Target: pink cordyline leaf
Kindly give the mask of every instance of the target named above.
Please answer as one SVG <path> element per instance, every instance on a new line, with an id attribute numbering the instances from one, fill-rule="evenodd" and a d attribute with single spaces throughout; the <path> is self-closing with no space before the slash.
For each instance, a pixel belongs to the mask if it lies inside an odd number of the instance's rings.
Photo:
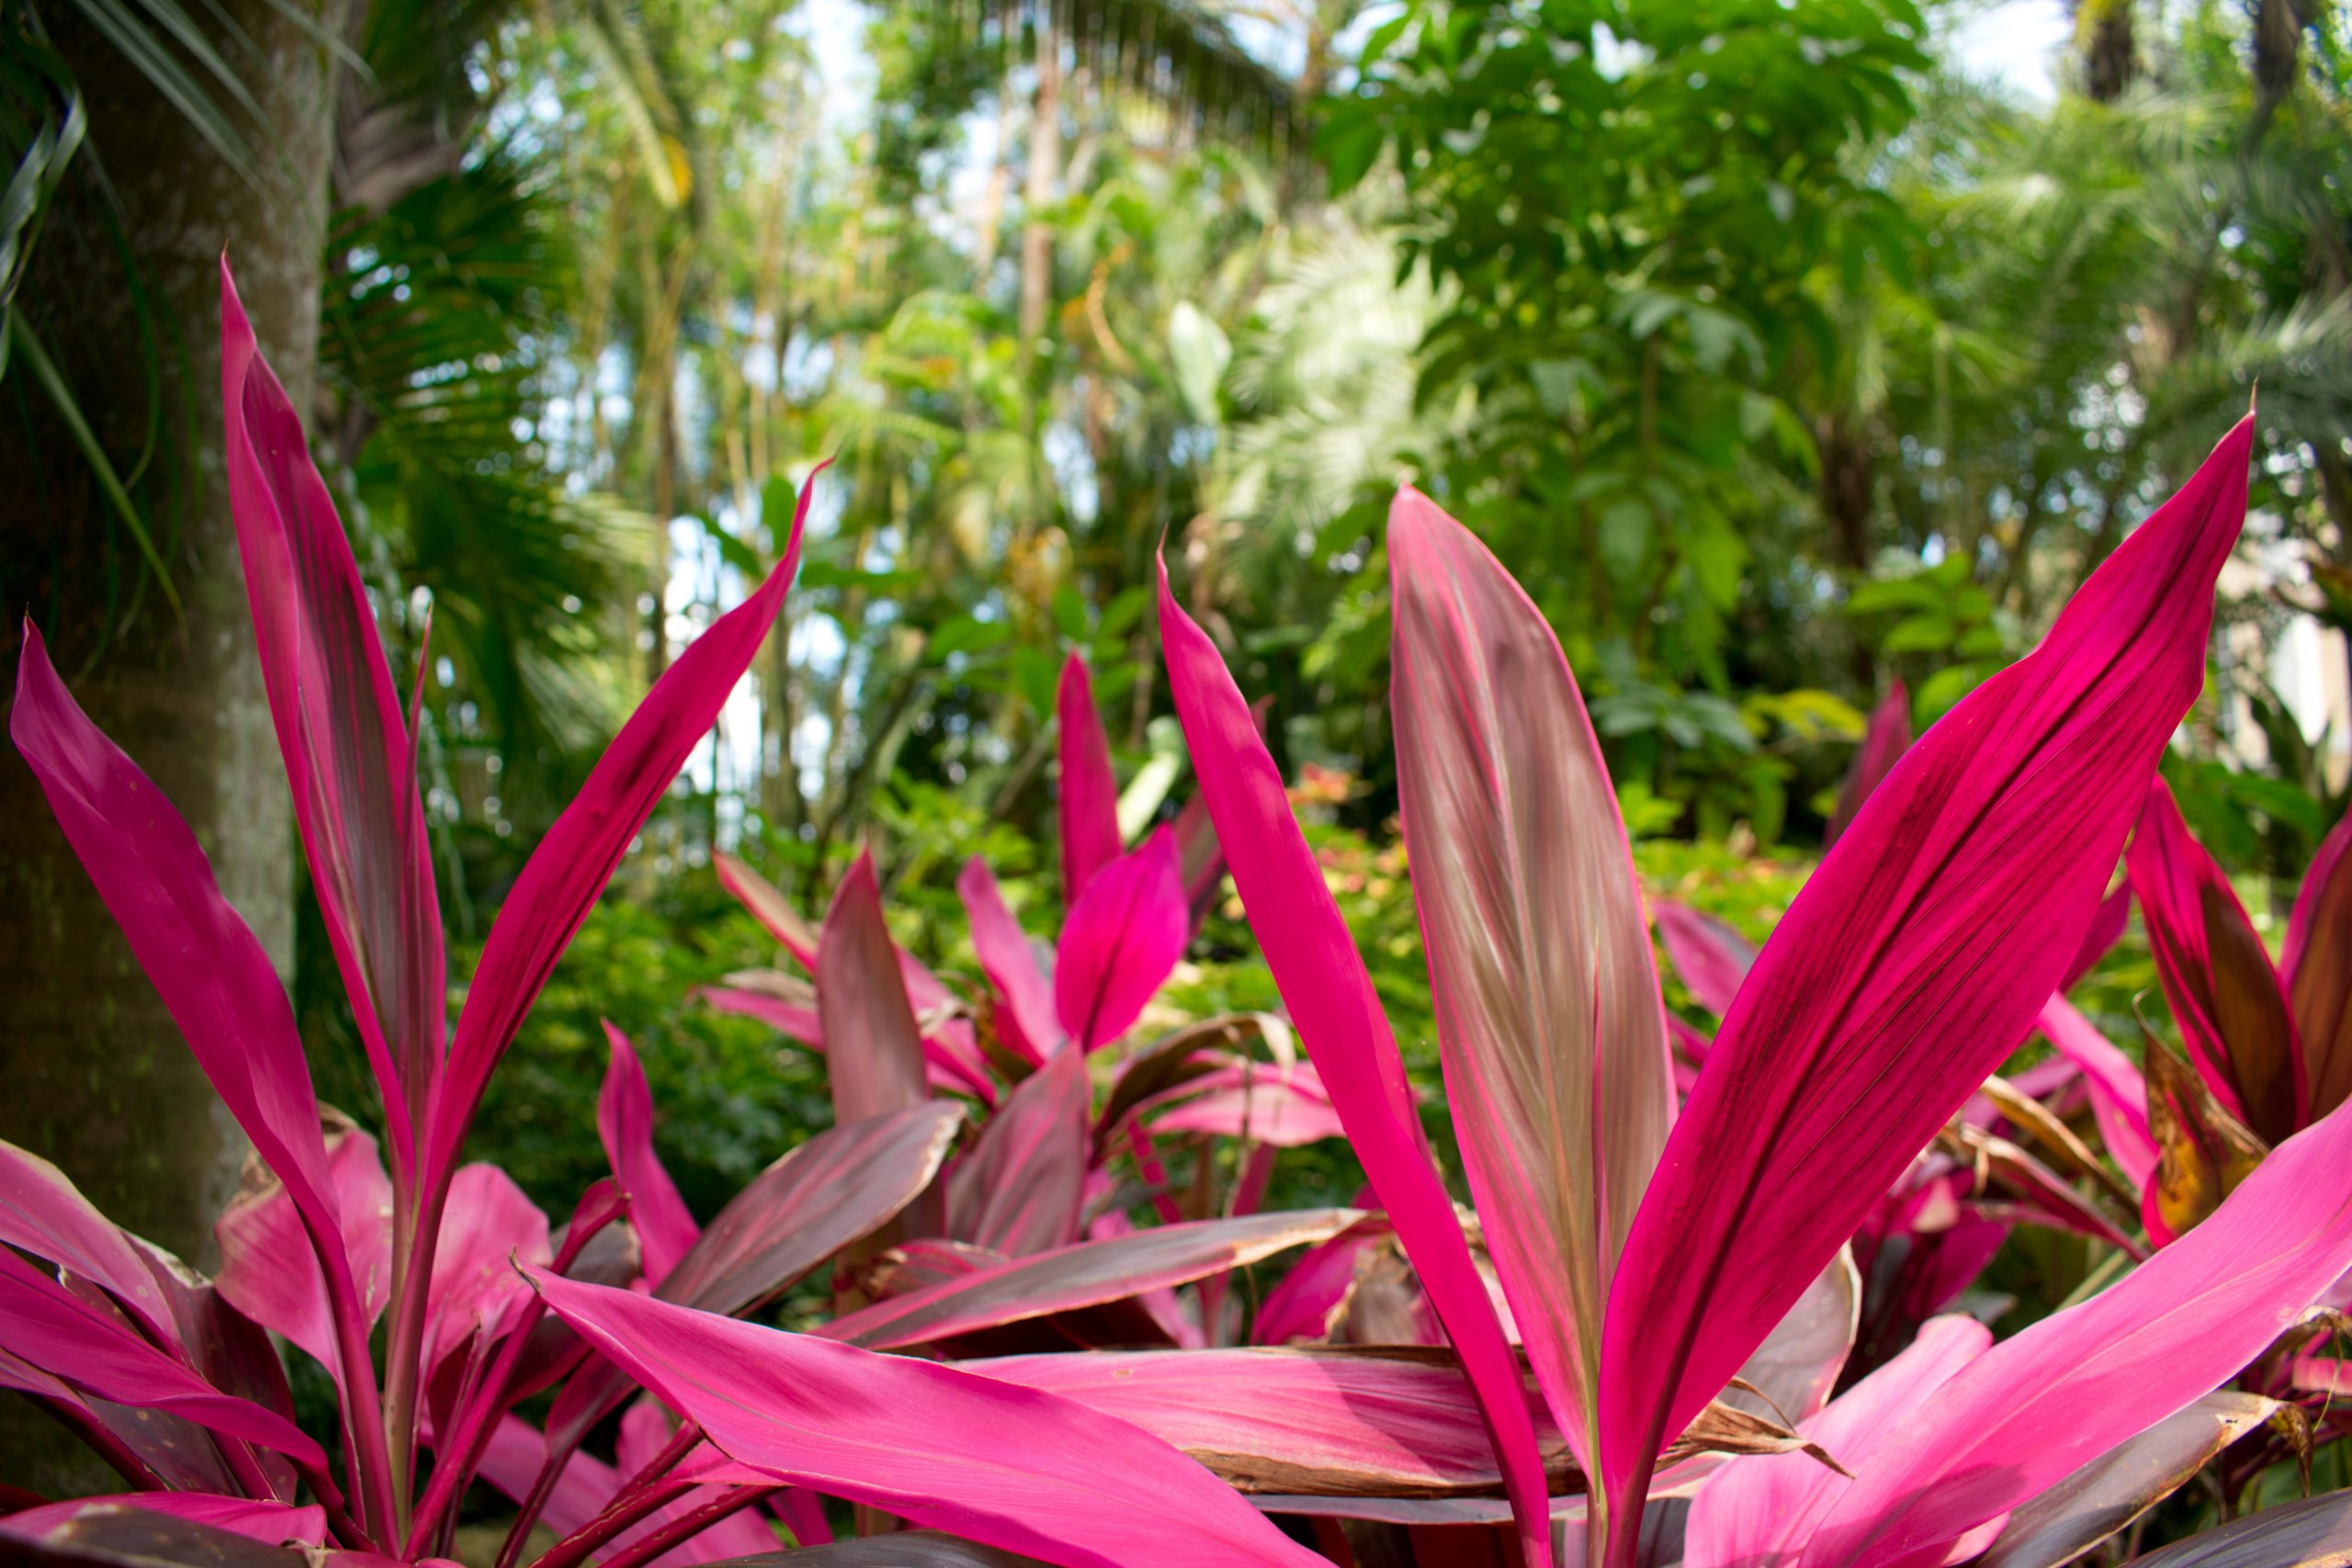
<path id="1" fill-rule="evenodd" d="M 1493 1433 L 1528 1568 L 1548 1568 L 1552 1561 L 1544 1476 L 1517 1367 L 1426 1144 L 1395 1039 L 1351 937 L 1291 810 L 1281 779 L 1244 700 L 1213 645 L 1173 600 L 1163 558 L 1159 570 L 1159 626 L 1172 697 L 1235 883 L 1278 987 L 1357 1151 L 1458 1351 Z"/>
<path id="2" fill-rule="evenodd" d="M 1604 1306 L 1617 1258 L 1673 1118 L 1674 1096 L 1659 990 L 1629 851 L 1608 772 L 1567 663 L 1544 617 L 1476 536 L 1408 486 L 1393 502 L 1388 531 L 1393 625 L 1391 703 L 1404 832 L 1411 854 L 1439 874 L 1414 879 L 1449 1099 L 1489 1252 L 1551 1413 L 1589 1472 L 1597 1457 L 1597 1374 Z"/>
<path id="3" fill-rule="evenodd" d="M 359 1490 L 371 1515 L 388 1507 L 387 1463 L 361 1307 L 343 1244 L 315 1094 L 289 1001 L 265 951 L 220 893 L 195 834 L 149 778 L 89 721 L 57 678 L 37 628 L 25 625 L 10 736 L 37 777 L 67 838 L 212 1086 L 289 1195 L 324 1272 L 338 1333 L 336 1364 L 346 1391 L 345 1425 L 360 1454 Z"/>
<path id="4" fill-rule="evenodd" d="M 1277 1493 L 1357 1492 L 1438 1493 L 1493 1489 L 1499 1482 L 1485 1425 L 1466 1382 L 1441 1353 L 1423 1360 L 1346 1352 L 1261 1349 L 1036 1355 L 962 1362 L 964 1370 L 1067 1397 L 1128 1422 L 1193 1456 L 1243 1491 Z M 1565 1477 L 1571 1469 L 1563 1439 L 1538 1413 L 1555 1467 Z"/>
<path id="5" fill-rule="evenodd" d="M 227 440 L 227 479 L 262 671 L 320 909 L 385 1107 L 393 1168 L 404 1183 L 415 1162 L 415 1139 L 443 1060 L 446 1018 L 445 947 L 415 768 L 400 698 L 347 537 L 306 444 L 300 418 L 261 355 L 222 257 L 222 398 Z"/>
<path id="6" fill-rule="evenodd" d="M 1601 1390 L 1604 1480 L 1620 1510 L 1643 1495 L 1658 1445 L 1702 1407 L 1942 1123 L 2023 1037 L 2090 927 L 2160 751 L 2200 688 L 2215 578 L 2243 523 L 2251 418 L 2232 431 L 2195 476 L 2086 581 L 2036 651 L 1973 692 L 1907 751 L 1796 898 L 1741 991 L 1669 1141 L 1619 1267 L 1605 1334 Z"/>
<path id="7" fill-rule="evenodd" d="M 957 1163 L 949 1178 L 947 1209 L 950 1235 L 1014 1258 L 1065 1246 L 1078 1237 L 1082 1193 L 1091 1158 L 1089 1077 L 1082 1052 L 1058 1052 L 1012 1092 L 987 1122 L 971 1152 Z"/>
<path id="8" fill-rule="evenodd" d="M 2227 1382 L 2302 1317 L 2352 1262 L 2352 1111 L 2341 1110 L 2276 1148 L 2209 1218 L 2099 1295 L 2040 1321 L 1993 1349 L 1910 1411 L 1907 1418 L 1849 1463 L 1860 1478 L 1807 1550 L 1804 1568 L 1909 1568 L 1989 1518 L 2018 1506 L 2095 1458 Z"/>
<path id="9" fill-rule="evenodd" d="M 207 859 L 186 823 L 144 773 L 90 722 L 57 678 L 37 628 L 26 624 L 10 735 L 38 778 L 69 840 L 212 1083 L 264 1158 L 328 1235 L 334 1229 L 317 1102 L 286 992 L 257 940 L 220 893 Z"/>
<path id="10" fill-rule="evenodd" d="M 84 1497 L 27 1509 L 0 1517 L 0 1533 L 41 1540 L 91 1509 L 127 1508 L 208 1525 L 272 1545 L 294 1540 L 314 1548 L 324 1544 L 326 1526 L 324 1510 L 317 1506 L 295 1506 L 277 1502 L 177 1492 L 154 1492 Z"/>
<path id="11" fill-rule="evenodd" d="M 596 763 L 584 786 L 536 849 L 494 919 L 457 1027 L 448 1066 L 433 1113 L 429 1171 L 451 1168 L 488 1080 L 570 941 L 606 886 L 632 840 L 705 734 L 767 636 L 796 571 L 812 483 L 803 486 L 787 543 L 767 579 L 745 602 L 718 618 L 669 666 Z"/>
<path id="12" fill-rule="evenodd" d="M 1334 1324 L 1354 1290 L 1363 1254 L 1394 1235 L 1393 1228 L 1384 1217 L 1370 1216 L 1309 1249 L 1264 1299 L 1255 1319 L 1254 1335 L 1259 1344 L 1276 1348 L 1298 1341 L 1327 1342 Z"/>
<path id="13" fill-rule="evenodd" d="M 1758 949 L 1723 921 L 1668 899 L 1656 899 L 1651 906 L 1658 934 L 1678 976 L 1699 1004 L 1720 1018 L 1728 1012 L 1748 971 L 1755 964 Z"/>
<path id="14" fill-rule="evenodd" d="M 704 1001 L 718 1010 L 756 1020 L 807 1048 L 822 1054 L 826 1049 L 820 1010 L 815 1004 L 813 987 L 805 1004 L 763 991 L 740 986 L 706 987 L 699 994 Z M 949 1020 L 922 1040 L 925 1081 L 932 1089 L 971 1095 L 992 1106 L 997 1095 L 965 1021 Z"/>
<path id="15" fill-rule="evenodd" d="M 641 1245 L 645 1279 L 658 1286 L 701 1234 L 652 1145 L 653 1111 L 649 1086 L 632 1044 L 616 1026 L 605 1021 L 611 1057 L 598 1101 L 598 1129 L 611 1168 L 628 1196 L 630 1219 Z"/>
<path id="16" fill-rule="evenodd" d="M 896 948 L 887 930 L 871 856 L 863 852 L 837 890 L 824 924 L 816 969 L 819 1009 L 827 1045 L 828 1076 L 838 1122 L 851 1122 L 918 1103 L 926 1097 L 924 1053 L 915 1015 L 899 970 Z"/>
<path id="17" fill-rule="evenodd" d="M 1055 1001 L 1062 1028 L 1081 1051 L 1091 1051 L 1115 1040 L 1131 1027 L 1183 953 L 1191 930 L 1172 834 L 1163 828 L 1155 830 L 1141 847 L 1100 867 L 1068 914 L 1058 945 L 1054 978 Z"/>
<path id="18" fill-rule="evenodd" d="M 1117 821 L 1118 794 L 1106 737 L 1093 699 L 1089 671 L 1082 658 L 1073 651 L 1062 670 L 1057 689 L 1059 816 L 1065 908 L 1074 910 L 1097 873 L 1119 856 L 1124 846 Z"/>
<path id="19" fill-rule="evenodd" d="M 1065 1036 L 1055 1007 L 1053 985 L 1043 973 L 1026 935 L 1006 906 L 997 882 L 983 860 L 974 855 L 958 876 L 957 892 L 967 913 L 975 953 L 1001 1003 L 997 1010 L 1000 1037 L 1024 1060 L 1040 1063 L 1059 1047 Z"/>
<path id="20" fill-rule="evenodd" d="M 924 1102 L 817 1134 L 768 1167 L 726 1206 L 658 1288 L 663 1298 L 720 1314 L 745 1311 L 763 1303 L 823 1260 L 888 1223 L 931 1184 L 963 1120 L 963 1109 L 953 1102 Z"/>
<path id="21" fill-rule="evenodd" d="M 2167 1000 L 2196 1065 L 2223 1106 L 2272 1144 L 2282 1140 L 2309 1121 L 2311 1097 L 2290 1014 L 2267 951 L 2222 871 L 2190 834 L 2167 787 L 2160 778 L 2152 780 L 2126 863 Z"/>
<path id="22" fill-rule="evenodd" d="M 158 1283 L 124 1232 L 100 1213 L 54 1164 L 14 1145 L 0 1141 L 0 1242 L 45 1258 L 104 1288 L 163 1344 L 177 1349 L 182 1339 Z"/>
<path id="23" fill-rule="evenodd" d="M 1137 1112 L 1158 1134 L 1190 1133 L 1246 1139 L 1272 1147 L 1295 1147 L 1346 1133 L 1312 1063 L 1301 1063 L 1289 1069 L 1247 1061 L 1215 1068 L 1138 1107 Z"/>
<path id="24" fill-rule="evenodd" d="M 1841 786 L 1838 803 L 1825 828 L 1825 848 L 1831 847 L 1849 827 L 1863 803 L 1878 786 L 1910 744 L 1910 698 L 1905 683 L 1898 676 L 1872 713 L 1849 773 Z"/>
<path id="25" fill-rule="evenodd" d="M 714 855 L 721 883 L 794 958 L 803 969 L 814 975 L 821 933 L 801 918 L 780 891 L 738 859 L 720 851 Z M 928 1012 L 950 999 L 948 989 L 914 956 L 899 948 L 898 960 L 910 1002 L 919 1013 Z"/>
<path id="26" fill-rule="evenodd" d="M 833 1255 L 888 1224 L 930 1187 L 964 1118 L 963 1108 L 952 1102 L 924 1101 L 889 1113 L 822 1132 L 770 1165 L 725 1207 L 656 1290 L 663 1300 L 721 1314 L 753 1311 Z M 627 1374 L 608 1362 L 597 1362 L 566 1382 L 548 1418 L 548 1432 L 556 1449 L 568 1457 L 594 1424 L 616 1407 L 631 1388 Z"/>
<path id="27" fill-rule="evenodd" d="M 1131 1298 L 1149 1290 L 1171 1287 L 1259 1261 L 1290 1248 L 1316 1244 L 1344 1230 L 1362 1216 L 1350 1209 L 1268 1213 L 1166 1225 L 1011 1260 L 858 1309 L 834 1319 L 816 1331 L 820 1336 L 881 1350 L 932 1343 L 1020 1321 Z"/>
<path id="28" fill-rule="evenodd" d="M 94 1396 L 136 1408 L 169 1411 L 218 1433 L 270 1447 L 317 1471 L 324 1472 L 325 1453 L 284 1416 L 214 1388 L 192 1370 L 150 1344 L 121 1319 L 82 1300 L 6 1248 L 0 1248 L 0 1348 Z"/>
<path id="29" fill-rule="evenodd" d="M 943 1367 L 721 1318 L 532 1270 L 529 1275 L 556 1312 L 734 1459 L 780 1481 L 867 1504 L 911 1521 L 1074 1568 L 1230 1568 L 1244 1562 L 1315 1568 L 1319 1562 L 1190 1459 L 1134 1427 L 1069 1401 Z"/>
<path id="30" fill-rule="evenodd" d="M 462 1352 L 478 1331 L 497 1338 L 528 1298 L 528 1290 L 513 1271 L 514 1259 L 543 1265 L 551 1259 L 548 1220 L 504 1171 L 483 1162 L 461 1167 L 452 1179 L 434 1257 L 422 1364 L 428 1375 L 446 1357 Z"/>
<path id="31" fill-rule="evenodd" d="M 342 1384 L 335 1325 L 324 1279 L 289 1194 L 280 1184 L 266 1179 L 235 1195 L 213 1227 L 222 1261 L 215 1286 L 235 1309 L 308 1352 Z M 328 1165 L 344 1247 L 356 1285 L 365 1327 L 371 1329 L 389 1302 L 393 1191 L 373 1137 L 359 1130 L 337 1133 L 328 1143 Z"/>
<path id="32" fill-rule="evenodd" d="M 1684 1568 L 1764 1568 L 1794 1563 L 1816 1529 L 1853 1483 L 1811 1456 L 1799 1452 L 1742 1458 L 1726 1464 L 1702 1484 L 1693 1500 L 1686 1532 Z M 1902 1422 L 1925 1396 L 1989 1348 L 1993 1337 L 1984 1325 L 1965 1317 L 1937 1317 L 1924 1325 L 1914 1343 L 1799 1426 L 1800 1433 L 1849 1467 L 1874 1433 Z"/>
<path id="33" fill-rule="evenodd" d="M 2291 912 L 2280 966 L 2306 1066 L 2312 1115 L 2324 1115 L 2352 1096 L 2352 814 L 2347 814 L 2329 834 L 2312 862 Z"/>
<path id="34" fill-rule="evenodd" d="M 706 1003 L 719 1010 L 757 1020 L 798 1043 L 821 1053 L 825 1048 L 821 1021 L 812 996 L 806 1005 L 741 987 L 710 987 L 698 993 Z"/>
<path id="35" fill-rule="evenodd" d="M 2119 883 L 2105 898 L 2057 989 L 2061 993 L 2068 990 L 2112 949 L 2127 927 L 2131 905 L 2131 887 L 2127 881 Z"/>
<path id="36" fill-rule="evenodd" d="M 2062 1056 L 2080 1068 L 2102 1139 L 2134 1192 L 2145 1188 L 2158 1162 L 2158 1151 L 2151 1134 L 2147 1111 L 2147 1084 L 2138 1066 L 2064 999 L 2053 993 L 2037 1019 L 2037 1025 Z"/>
<path id="37" fill-rule="evenodd" d="M 746 908 L 778 943 L 786 948 L 805 969 L 813 973 L 820 933 L 805 920 L 779 890 L 738 858 L 724 852 L 714 852 L 713 860 L 721 885 Z"/>

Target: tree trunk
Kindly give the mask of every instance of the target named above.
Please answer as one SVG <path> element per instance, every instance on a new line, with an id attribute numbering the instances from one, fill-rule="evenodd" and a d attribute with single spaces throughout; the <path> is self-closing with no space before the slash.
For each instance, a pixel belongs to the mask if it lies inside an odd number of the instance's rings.
<path id="1" fill-rule="evenodd" d="M 129 614 L 135 559 L 88 472 L 18 363 L 0 389 L 12 406 L 0 433 L 0 604 L 38 620 L 79 702 L 157 783 L 198 835 L 228 900 L 245 917 L 283 974 L 291 968 L 293 852 L 289 801 L 255 655 L 225 485 L 219 352 L 219 264 L 225 248 L 265 352 L 298 408 L 311 407 L 334 105 L 331 55 L 268 0 L 227 0 L 192 9 L 262 105 L 262 123 L 241 126 L 257 151 L 258 179 L 243 180 L 70 7 L 51 7 L 57 44 L 76 73 L 89 111 L 89 146 L 119 194 L 123 229 L 159 323 L 164 430 L 139 495 L 186 609 L 180 619 L 151 584 Z M 243 1142 L 61 834 L 33 776 L 11 748 L 0 748 L 0 1136 L 52 1158 L 111 1217 L 196 1263 L 209 1261 L 211 1220 L 232 1187 Z M 138 318 L 87 167 L 69 175 L 20 297 L 115 463 L 128 469 L 142 447 L 147 410 Z M 66 1467 L 75 1446 L 19 1406 L 0 1412 L 0 1472 L 16 1484 L 65 1490 L 85 1478 Z M 0 677 L 13 689 L 18 639 L 13 623 L 0 637 Z M 328 30 L 340 28 L 345 0 L 324 0 Z M 253 53 L 226 35 L 232 26 L 253 39 Z"/>

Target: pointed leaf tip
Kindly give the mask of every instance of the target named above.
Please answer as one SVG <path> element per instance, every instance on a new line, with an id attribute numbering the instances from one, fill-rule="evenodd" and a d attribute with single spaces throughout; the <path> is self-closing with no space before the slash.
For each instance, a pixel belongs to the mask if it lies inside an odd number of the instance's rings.
<path id="1" fill-rule="evenodd" d="M 2243 522 L 2252 426 L 2241 424 L 2183 487 L 2085 582 L 2036 651 L 1974 691 L 1910 748 L 1795 900 L 1739 994 L 1672 1134 L 1620 1264 L 1603 1335 L 1603 1474 L 1620 1516 L 1640 1499 L 1660 1443 L 1706 1404 L 1934 1133 L 2021 1039 L 2089 930 L 2160 751 L 2200 688 L 2215 580 Z"/>
<path id="2" fill-rule="evenodd" d="M 1603 1307 L 1623 1241 L 1665 1141 L 1673 1109 L 1671 1065 L 1651 946 L 1614 791 L 1573 676 L 1549 624 L 1476 537 L 1418 493 L 1403 490 L 1391 510 L 1388 537 L 1393 626 L 1391 704 L 1405 836 L 1415 861 L 1445 873 L 1415 880 L 1448 1089 L 1486 1238 L 1551 1412 L 1588 1470 L 1598 1459 L 1593 1411 Z"/>
<path id="3" fill-rule="evenodd" d="M 1175 602 L 1163 557 L 1159 561 L 1159 626 L 1170 690 L 1200 784 L 1242 902 L 1303 1043 L 1462 1359 L 1495 1441 L 1524 1554 L 1532 1568 L 1547 1568 L 1552 1560 L 1546 1486 L 1521 1374 L 1420 1133 L 1416 1105 L 1393 1034 L 1348 929 L 1299 829 L 1250 710 L 1210 640 Z"/>
<path id="4" fill-rule="evenodd" d="M 1097 872 L 1119 856 L 1123 844 L 1116 819 L 1117 789 L 1105 733 L 1094 700 L 1088 666 L 1077 652 L 1069 654 L 1062 670 L 1057 688 L 1059 808 L 1065 908 L 1075 908 Z"/>

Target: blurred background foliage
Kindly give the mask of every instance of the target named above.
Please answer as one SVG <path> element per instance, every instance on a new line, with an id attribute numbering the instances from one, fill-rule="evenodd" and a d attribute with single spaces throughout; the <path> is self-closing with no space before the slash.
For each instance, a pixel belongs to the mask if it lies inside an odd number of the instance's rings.
<path id="1" fill-rule="evenodd" d="M 2085 0 L 2078 6 L 1883 0 L 381 0 L 345 28 L 312 435 L 405 669 L 424 669 L 425 784 L 460 975 L 521 863 L 622 716 L 684 645 L 775 560 L 795 504 L 809 506 L 803 576 L 767 651 L 566 961 L 495 1089 L 476 1143 L 545 1197 L 590 1175 L 601 1015 L 638 1037 L 665 1116 L 664 1154 L 700 1210 L 823 1118 L 813 1062 L 693 993 L 774 953 L 715 886 L 710 851 L 738 849 L 814 914 L 858 846 L 875 849 L 902 941 L 948 971 L 971 968 L 952 884 L 964 857 L 985 852 L 1021 907 L 1050 862 L 1053 681 L 1068 650 L 1086 652 L 1135 820 L 1171 813 L 1189 792 L 1148 613 L 1156 550 L 1268 718 L 1276 760 L 1302 778 L 1318 843 L 1418 1068 L 1434 1061 L 1386 733 L 1385 497 L 1408 478 L 1481 533 L 1553 620 L 1586 688 L 1650 885 L 1761 936 L 1803 875 L 1867 711 L 1899 676 L 1923 726 L 2034 640 L 2066 595 L 2260 392 L 2256 510 L 2226 601 L 2211 688 L 2171 764 L 2196 829 L 2273 908 L 2344 805 L 2344 732 L 2321 726 L 2311 682 L 2342 692 L 2352 591 L 2352 22 L 2333 0 Z M 0 215 L 0 309 L 16 326 L 0 388 L 19 403 L 122 393 L 39 355 L 48 301 L 16 288 L 50 190 L 105 172 L 74 152 L 79 99 L 43 29 L 47 1 L 1 6 L 0 127 L 17 170 Z M 130 609 L 149 592 L 139 535 L 167 531 L 187 471 L 160 405 L 143 449 L 104 451 L 125 574 L 87 589 Z M 257 62 L 187 49 L 175 0 L 89 4 L 182 91 L 201 135 Z M 1195 1012 L 1272 1002 L 1231 908 L 1215 919 L 1165 1000 Z M 297 941 L 301 1012 L 330 1082 L 351 1046 L 314 910 Z M 2058 17 L 2048 61 L 1989 75 L 1958 39 Z M 2096 1005 L 2120 1037 L 2139 959 L 2127 942 Z M 1347 1196 L 1310 1157 L 1295 1195 Z M 206 322 L 154 323 L 156 355 Z"/>

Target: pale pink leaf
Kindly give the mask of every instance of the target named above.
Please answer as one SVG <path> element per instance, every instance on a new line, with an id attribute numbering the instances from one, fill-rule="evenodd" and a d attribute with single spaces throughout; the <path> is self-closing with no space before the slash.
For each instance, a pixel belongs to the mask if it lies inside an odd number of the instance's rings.
<path id="1" fill-rule="evenodd" d="M 642 1066 L 628 1037 L 607 1021 L 605 1024 L 610 1055 L 598 1103 L 598 1128 L 610 1167 L 629 1198 L 629 1220 L 640 1239 L 646 1280 L 657 1286 L 696 1239 L 700 1232 L 652 1145 L 653 1107 Z"/>
<path id="2" fill-rule="evenodd" d="M 1291 811 L 1285 791 L 1251 715 L 1216 650 L 1174 601 L 1163 559 L 1159 566 L 1159 626 L 1170 692 L 1192 753 L 1193 764 L 1252 927 L 1303 1042 L 1322 1076 L 1359 1156 L 1442 1318 L 1492 1428 L 1523 1552 L 1531 1568 L 1548 1568 L 1552 1560 L 1543 1468 L 1518 1370 L 1427 1145 L 1396 1042 L 1344 919 Z"/>
<path id="3" fill-rule="evenodd" d="M 922 1525 L 1075 1568 L 1229 1568 L 1250 1562 L 1315 1568 L 1323 1561 L 1291 1542 L 1239 1497 L 1182 1454 L 1134 1427 L 1072 1402 L 937 1365 L 737 1322 L 533 1270 L 531 1277 L 558 1314 L 679 1413 L 697 1422 L 718 1449 L 776 1480 L 864 1503 Z"/>

